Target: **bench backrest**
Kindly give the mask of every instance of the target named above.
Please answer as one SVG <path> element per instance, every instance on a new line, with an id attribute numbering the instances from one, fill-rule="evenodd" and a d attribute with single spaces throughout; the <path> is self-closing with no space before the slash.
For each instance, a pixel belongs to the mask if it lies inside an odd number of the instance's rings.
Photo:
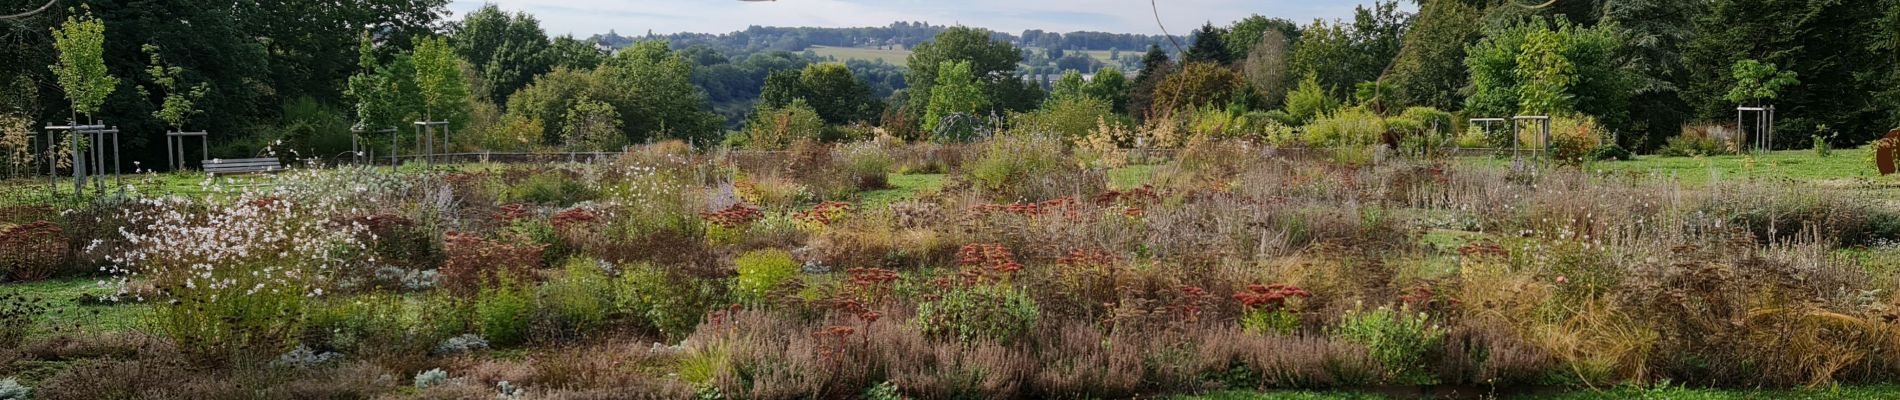
<path id="1" fill-rule="evenodd" d="M 204 160 L 203 165 L 206 173 L 228 174 L 282 171 L 283 167 L 277 158 L 255 158 L 249 159 Z"/>

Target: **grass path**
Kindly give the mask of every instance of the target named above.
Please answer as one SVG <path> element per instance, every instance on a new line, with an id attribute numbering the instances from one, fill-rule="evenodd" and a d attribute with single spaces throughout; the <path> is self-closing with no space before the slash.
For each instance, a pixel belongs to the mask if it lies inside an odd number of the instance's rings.
<path id="1" fill-rule="evenodd" d="M 149 306 L 142 304 L 102 304 L 96 301 L 99 296 L 109 294 L 110 290 L 99 286 L 96 278 L 70 278 L 26 283 L 8 283 L 0 286 L 0 296 L 10 297 L 22 295 L 28 298 L 46 301 L 49 307 L 40 317 L 35 335 L 41 335 L 74 331 L 94 333 L 128 331 L 138 326 Z"/>
<path id="2" fill-rule="evenodd" d="M 1706 157 L 1680 157 L 1640 156 L 1634 161 L 1608 161 L 1591 163 L 1585 166 L 1586 170 L 1619 174 L 1630 173 L 1646 174 L 1662 178 L 1674 178 L 1691 185 L 1702 185 L 1711 182 L 1749 179 L 1790 180 L 1831 185 L 1849 185 L 1858 180 L 1875 178 L 1877 174 L 1867 156 L 1867 149 L 1835 150 L 1830 157 L 1819 157 L 1811 150 L 1787 150 L 1755 155 L 1730 155 Z M 1508 168 L 1513 161 L 1508 158 L 1484 157 L 1468 157 L 1461 160 L 1476 165 Z"/>

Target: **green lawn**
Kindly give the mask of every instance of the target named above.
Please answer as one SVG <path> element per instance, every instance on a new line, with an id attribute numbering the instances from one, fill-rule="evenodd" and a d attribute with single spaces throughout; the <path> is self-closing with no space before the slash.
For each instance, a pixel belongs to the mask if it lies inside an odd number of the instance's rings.
<path id="1" fill-rule="evenodd" d="M 14 283 L 0 284 L 0 295 L 22 295 L 50 303 L 47 311 L 39 315 L 37 335 L 76 331 L 85 332 L 118 332 L 130 330 L 139 324 L 149 306 L 140 304 L 103 305 L 96 301 L 99 296 L 111 293 L 109 289 L 100 287 L 96 278 L 75 278 L 25 283 Z"/>
<path id="2" fill-rule="evenodd" d="M 881 190 L 865 192 L 861 194 L 860 202 L 867 207 L 880 207 L 895 202 L 915 197 L 922 192 L 939 189 L 945 185 L 947 175 L 939 174 L 890 174 L 887 179 L 892 188 Z"/>
<path id="3" fill-rule="evenodd" d="M 1136 188 L 1152 182 L 1155 165 L 1129 165 L 1124 167 L 1113 169 L 1108 172 L 1109 183 L 1112 189 L 1122 190 Z"/>
<path id="4" fill-rule="evenodd" d="M 1726 181 L 1750 179 L 1781 180 L 1792 180 L 1833 185 L 1848 185 L 1862 179 L 1874 178 L 1877 174 L 1867 157 L 1867 149 L 1835 150 L 1830 157 L 1820 157 L 1811 150 L 1787 150 L 1755 155 L 1732 155 L 1705 157 L 1678 157 L 1642 156 L 1633 161 L 1608 161 L 1591 163 L 1585 166 L 1586 170 L 1620 174 L 1632 172 L 1663 178 L 1674 178 L 1688 184 L 1700 185 L 1715 181 Z M 1468 157 L 1465 161 L 1480 165 L 1507 167 L 1513 162 L 1508 158 L 1486 157 Z"/>

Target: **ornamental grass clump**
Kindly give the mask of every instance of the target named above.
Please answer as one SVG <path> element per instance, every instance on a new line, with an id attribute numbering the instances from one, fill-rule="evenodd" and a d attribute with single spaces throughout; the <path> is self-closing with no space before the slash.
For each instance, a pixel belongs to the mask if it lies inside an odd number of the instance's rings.
<path id="1" fill-rule="evenodd" d="M 36 221 L 0 229 L 0 248 L 7 249 L 0 252 L 0 279 L 17 282 L 34 281 L 46 279 L 56 274 L 66 264 L 68 257 L 68 239 L 65 232 L 59 226 L 47 221 Z"/>

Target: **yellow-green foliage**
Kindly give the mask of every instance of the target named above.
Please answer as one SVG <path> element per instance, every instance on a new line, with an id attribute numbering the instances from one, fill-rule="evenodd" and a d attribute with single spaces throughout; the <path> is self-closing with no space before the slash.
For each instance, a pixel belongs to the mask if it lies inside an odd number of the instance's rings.
<path id="1" fill-rule="evenodd" d="M 759 304 L 770 293 L 796 276 L 800 271 L 800 265 L 788 252 L 778 249 L 767 249 L 747 252 L 739 256 L 735 261 L 738 274 L 735 294 L 743 303 Z"/>
<path id="2" fill-rule="evenodd" d="M 538 294 L 543 315 L 561 324 L 562 330 L 568 332 L 581 332 L 598 327 L 605 322 L 612 307 L 613 297 L 612 280 L 605 273 L 598 261 L 584 258 L 569 259 L 561 277 L 549 282 L 541 287 Z"/>
<path id="3" fill-rule="evenodd" d="M 523 283 L 505 282 L 496 286 L 484 288 L 480 293 L 475 308 L 481 335 L 492 344 L 503 346 L 518 344 L 525 340 L 530 323 L 530 317 L 533 310 L 533 300 Z"/>
<path id="4" fill-rule="evenodd" d="M 1015 114 L 1012 120 L 1015 124 L 1016 130 L 1044 134 L 1051 134 L 1066 138 L 1077 138 L 1087 135 L 1096 125 L 1098 120 L 1118 118 L 1109 102 L 1089 96 L 1077 95 L 1053 100 L 1044 105 L 1043 108 L 1032 112 Z"/>
<path id="5" fill-rule="evenodd" d="M 1387 128 L 1386 124 L 1378 115 L 1362 108 L 1347 108 L 1332 112 L 1321 118 L 1315 120 L 1305 127 L 1306 144 L 1315 147 L 1348 147 L 1361 146 L 1376 143 Z"/>
<path id="6" fill-rule="evenodd" d="M 968 177 L 980 188 L 1009 200 L 1016 200 L 1023 197 L 1036 198 L 1051 194 L 1040 190 L 1040 182 L 1056 176 L 1070 164 L 1063 151 L 1064 143 L 1053 139 L 1036 135 L 1013 135 L 996 139 L 990 142 L 980 158 L 966 168 Z"/>

